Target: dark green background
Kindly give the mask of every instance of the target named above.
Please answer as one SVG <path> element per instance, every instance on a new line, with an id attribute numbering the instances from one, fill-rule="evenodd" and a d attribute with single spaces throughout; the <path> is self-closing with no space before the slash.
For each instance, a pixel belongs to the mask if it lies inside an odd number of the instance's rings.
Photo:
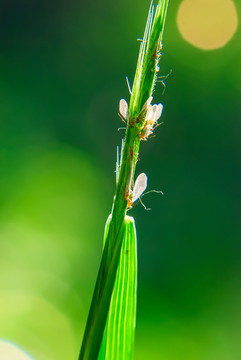
<path id="1" fill-rule="evenodd" d="M 132 84 L 138 52 L 139 43 L 135 40 L 143 35 L 149 1 L 106 0 L 32 1 L 2 1 L 0 5 L 0 140 L 1 144 L 0 157 L 1 178 L 0 189 L 0 338 L 11 341 L 26 350 L 35 360 L 76 359 L 80 344 L 101 255 L 104 224 L 110 212 L 115 185 L 116 146 L 120 145 L 124 130 L 116 131 L 123 125 L 117 115 L 119 98 L 129 98 L 125 75 Z M 241 357 L 240 334 L 241 301 L 240 270 L 241 141 L 241 32 L 239 28 L 230 42 L 223 48 L 211 51 L 201 51 L 183 40 L 177 28 L 176 17 L 180 1 L 171 1 L 166 24 L 160 74 L 173 73 L 167 78 L 165 94 L 161 84 L 157 84 L 153 101 L 165 104 L 162 119 L 165 123 L 156 130 L 156 137 L 142 143 L 137 173 L 146 172 L 149 180 L 148 189 L 162 189 L 165 195 L 150 194 L 143 199 L 147 207 L 153 210 L 148 212 L 139 205 L 129 212 L 137 220 L 139 272 L 137 324 L 135 360 L 235 360 Z M 236 1 L 239 17 L 241 13 L 240 4 Z"/>

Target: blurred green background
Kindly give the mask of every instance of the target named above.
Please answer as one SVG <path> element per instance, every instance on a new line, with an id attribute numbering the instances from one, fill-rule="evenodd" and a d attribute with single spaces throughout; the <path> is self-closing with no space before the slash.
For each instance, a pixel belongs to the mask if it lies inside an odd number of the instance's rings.
<path id="1" fill-rule="evenodd" d="M 76 359 L 79 349 L 101 255 L 104 224 L 110 212 L 115 185 L 116 146 L 120 145 L 124 132 L 116 130 L 123 125 L 117 115 L 119 98 L 129 98 L 125 75 L 132 83 L 140 44 L 135 40 L 142 36 L 150 1 L 105 0 L 33 1 L 2 0 L 0 4 L 0 139 L 1 143 L 0 158 L 1 175 L 0 194 L 0 338 L 20 346 L 35 360 Z M 139 263 L 138 302 L 135 359 L 192 360 L 235 360 L 241 358 L 240 332 L 241 300 L 240 275 L 241 145 L 241 31 L 239 27 L 230 41 L 222 48 L 206 51 L 193 46 L 182 38 L 177 25 L 177 12 L 182 1 L 170 1 L 164 39 L 163 57 L 160 66 L 160 74 L 165 75 L 172 71 L 166 82 L 165 93 L 161 83 L 157 84 L 153 101 L 164 103 L 163 124 L 156 131 L 156 137 L 142 143 L 137 173 L 146 172 L 149 179 L 148 189 L 162 189 L 165 195 L 150 194 L 143 199 L 147 207 L 151 207 L 152 211 L 145 211 L 139 204 L 128 213 L 136 218 Z M 236 1 L 237 12 L 240 19 L 241 9 L 240 2 Z"/>

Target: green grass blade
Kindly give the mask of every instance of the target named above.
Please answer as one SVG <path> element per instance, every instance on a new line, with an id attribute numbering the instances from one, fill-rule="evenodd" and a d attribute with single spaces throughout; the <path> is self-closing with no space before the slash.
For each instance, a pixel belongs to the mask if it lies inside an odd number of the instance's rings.
<path id="1" fill-rule="evenodd" d="M 136 235 L 134 219 L 131 217 L 127 216 L 125 217 L 123 241 L 120 258 L 120 261 L 117 272 L 113 291 L 106 325 L 98 360 L 127 360 L 131 359 L 133 351 L 136 313 L 136 300 L 137 278 L 137 256 Z M 109 226 L 107 223 L 106 234 Z"/>
<path id="2" fill-rule="evenodd" d="M 126 240 L 126 214 L 132 195 L 135 170 L 139 155 L 139 149 L 142 138 L 142 133 L 146 128 L 145 114 L 146 108 L 142 111 L 144 103 L 149 99 L 153 92 L 158 70 L 158 65 L 161 55 L 160 50 L 168 3 L 168 0 L 159 0 L 156 12 L 152 2 L 150 8 L 144 37 L 140 47 L 140 53 L 130 99 L 128 116 L 124 144 L 121 154 L 121 161 L 118 168 L 116 191 L 114 197 L 111 217 L 107 226 L 105 235 L 106 240 L 98 273 L 89 313 L 84 334 L 79 356 L 79 360 L 94 360 L 98 359 L 100 349 L 108 317 L 109 308 L 116 280 L 117 269 L 120 263 L 120 257 L 123 246 L 123 239 Z M 122 320 L 122 316 L 118 318 L 123 327 L 125 336 L 124 335 L 123 340 L 119 334 L 118 343 L 114 339 L 118 352 L 122 345 L 126 350 L 125 340 L 134 335 L 128 335 L 128 326 L 126 325 L 129 318 L 126 314 L 126 321 Z M 128 303 L 129 293 L 122 292 L 122 300 L 113 301 L 112 307 L 122 309 L 124 298 Z M 111 347 L 108 331 L 106 339 L 105 351 L 108 357 Z M 124 287 L 123 281 L 127 281 L 123 270 L 119 270 L 123 276 L 119 278 L 120 286 Z M 115 324 L 115 328 L 119 329 L 121 325 L 116 321 L 112 320 L 112 314 L 109 319 Z M 126 358 L 114 354 L 113 360 Z M 123 265 L 126 272 L 129 273 L 126 269 L 126 265 Z M 126 343 L 130 344 L 129 339 Z M 136 296 L 134 292 L 133 299 Z"/>
<path id="3" fill-rule="evenodd" d="M 116 274 L 120 259 L 120 255 L 122 246 L 124 227 L 124 218 L 116 229 L 116 223 L 113 223 L 113 216 L 110 216 L 107 222 L 105 230 L 105 239 L 106 239 L 96 282 L 88 317 L 79 357 L 79 360 L 97 360 L 99 352 L 107 319 L 108 315 L 111 298 L 116 277 Z"/>

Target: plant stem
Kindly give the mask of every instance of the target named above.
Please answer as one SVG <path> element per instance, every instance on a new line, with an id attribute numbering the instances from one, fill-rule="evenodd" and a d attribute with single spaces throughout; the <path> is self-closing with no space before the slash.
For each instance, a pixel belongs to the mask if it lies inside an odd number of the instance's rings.
<path id="1" fill-rule="evenodd" d="M 79 360 L 97 360 L 107 317 L 116 274 L 117 269 L 119 262 L 123 236 L 123 226 L 127 209 L 128 199 L 133 182 L 134 174 L 139 152 L 140 142 L 140 133 L 143 127 L 144 121 L 144 117 L 140 116 L 143 106 L 149 97 L 152 95 L 155 83 L 158 62 L 160 57 L 161 43 L 168 3 L 168 0 L 160 0 L 155 13 L 153 4 L 151 4 L 144 37 L 141 44 L 135 77 L 132 92 L 130 99 L 129 112 L 124 146 L 122 154 L 116 190 L 112 210 L 112 215 L 108 234 L 102 257 L 88 318 L 81 349 L 79 357 Z"/>

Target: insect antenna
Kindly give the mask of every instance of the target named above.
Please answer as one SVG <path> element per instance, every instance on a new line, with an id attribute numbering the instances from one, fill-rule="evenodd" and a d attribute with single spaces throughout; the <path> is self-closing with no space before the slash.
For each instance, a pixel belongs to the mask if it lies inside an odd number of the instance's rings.
<path id="1" fill-rule="evenodd" d="M 156 78 L 155 82 L 157 83 L 161 83 L 163 86 L 162 96 L 165 92 L 166 88 L 165 80 L 171 75 L 172 71 L 172 69 L 170 69 L 169 73 L 166 75 L 162 75 L 156 76 Z"/>
<path id="2" fill-rule="evenodd" d="M 150 193 L 158 193 L 162 195 L 164 195 L 163 191 L 159 190 L 160 191 L 156 190 L 152 190 L 145 192 L 142 196 L 142 197 Z"/>
<path id="3" fill-rule="evenodd" d="M 126 80 L 129 92 L 131 96 L 133 95 L 130 85 L 128 77 L 126 75 Z"/>
<path id="4" fill-rule="evenodd" d="M 170 69 L 169 73 L 165 75 L 161 75 L 157 76 L 157 80 L 166 80 L 172 73 L 172 69 Z"/>

